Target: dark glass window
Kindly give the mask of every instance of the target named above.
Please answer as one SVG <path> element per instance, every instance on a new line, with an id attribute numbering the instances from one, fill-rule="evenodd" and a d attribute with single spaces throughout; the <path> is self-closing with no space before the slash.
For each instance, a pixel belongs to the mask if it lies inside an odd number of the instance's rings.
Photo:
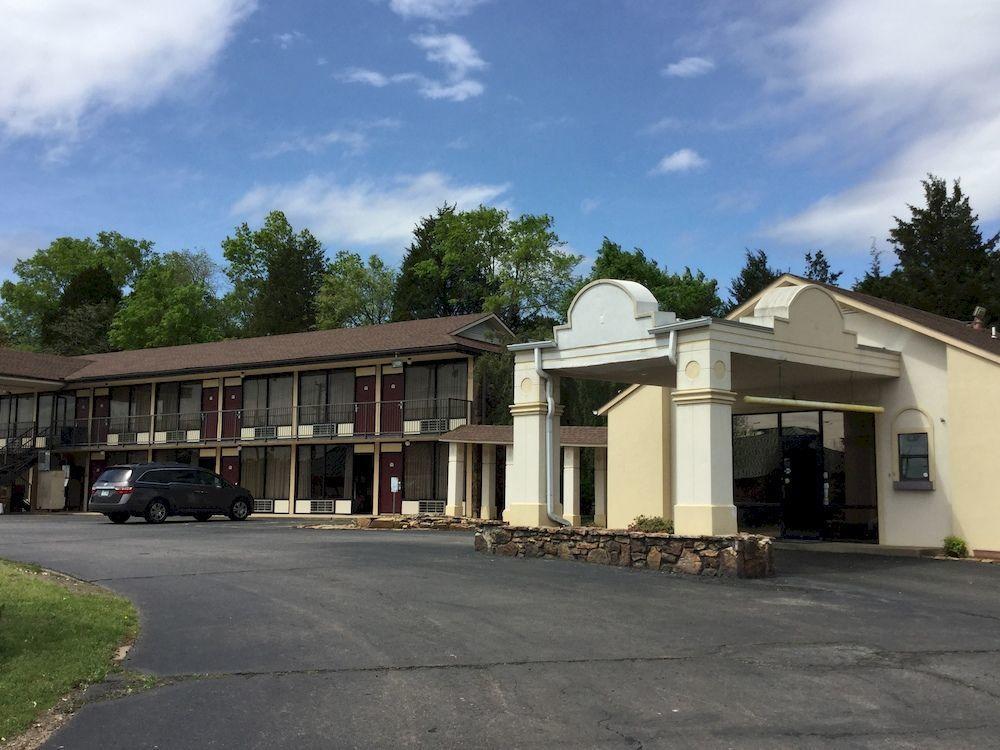
<path id="1" fill-rule="evenodd" d="M 292 392 L 293 380 L 291 375 L 275 375 L 249 378 L 244 380 L 243 391 L 243 426 L 249 427 L 291 425 Z"/>
<path id="2" fill-rule="evenodd" d="M 899 455 L 899 477 L 901 481 L 926 481 L 930 480 L 929 471 L 929 443 L 927 433 L 903 433 L 898 435 Z"/>
<path id="3" fill-rule="evenodd" d="M 123 467 L 112 467 L 101 473 L 96 482 L 117 484 L 120 483 L 124 484 L 130 481 L 132 474 L 132 469 Z"/>
<path id="4" fill-rule="evenodd" d="M 464 405 L 452 402 L 448 400 L 466 401 L 468 397 L 467 386 L 467 361 L 461 360 L 441 363 L 424 363 L 407 366 L 405 370 L 405 418 L 409 420 L 439 418 L 455 416 L 450 410 L 458 409 L 457 417 L 464 415 Z"/>
<path id="5" fill-rule="evenodd" d="M 248 490 L 255 499 L 284 500 L 289 499 L 290 457 L 290 448 L 286 446 L 269 446 L 267 447 L 245 447 L 240 451 L 241 486 Z"/>
<path id="6" fill-rule="evenodd" d="M 299 408 L 299 423 L 308 425 L 353 421 L 354 383 L 354 370 L 331 370 L 305 373 L 300 376 L 298 400 Z"/>
<path id="7" fill-rule="evenodd" d="M 414 442 L 404 448 L 404 495 L 407 500 L 446 500 L 447 490 L 448 444 L 425 442 Z"/>
<path id="8" fill-rule="evenodd" d="M 186 382 L 171 382 L 158 384 L 156 391 L 156 428 L 160 431 L 186 429 L 199 429 L 201 422 L 200 414 L 201 402 L 201 384 L 198 380 Z M 141 407 L 143 397 L 148 408 L 148 395 L 137 394 L 137 408 Z M 134 414 L 143 413 L 134 410 Z"/>
<path id="9" fill-rule="evenodd" d="M 353 483 L 353 445 L 303 445 L 297 449 L 297 497 L 301 499 L 345 499 L 351 495 Z"/>

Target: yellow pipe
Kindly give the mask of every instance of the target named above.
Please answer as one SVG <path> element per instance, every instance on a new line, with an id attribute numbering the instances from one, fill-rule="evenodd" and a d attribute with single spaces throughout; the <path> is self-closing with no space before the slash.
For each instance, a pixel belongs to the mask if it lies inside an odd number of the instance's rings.
<path id="1" fill-rule="evenodd" d="M 832 402 L 816 401 L 782 398 L 751 396 L 743 396 L 743 402 L 750 404 L 755 404 L 799 408 L 880 414 L 884 413 L 884 407 L 877 406 Z"/>

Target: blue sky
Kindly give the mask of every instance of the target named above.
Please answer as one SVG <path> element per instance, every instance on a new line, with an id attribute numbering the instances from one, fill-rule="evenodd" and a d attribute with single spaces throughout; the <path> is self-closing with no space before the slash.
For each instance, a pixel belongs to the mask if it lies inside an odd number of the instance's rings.
<path id="1" fill-rule="evenodd" d="M 864 271 L 873 236 L 882 248 L 892 216 L 920 197 L 919 179 L 928 171 L 962 180 L 987 230 L 997 230 L 1000 206 L 1000 2 L 846 1 L 672 3 L 665 0 L 344 0 L 326 1 L 179 0 L 130 4 L 104 0 L 16 4 L 0 34 L 0 279 L 15 261 L 60 235 L 89 235 L 107 227 L 155 241 L 158 249 L 204 249 L 218 257 L 220 241 L 241 221 L 256 222 L 271 208 L 284 209 L 296 226 L 309 226 L 332 251 L 348 248 L 398 261 L 414 221 L 444 202 L 501 204 L 516 212 L 550 213 L 569 248 L 591 258 L 604 235 L 627 246 L 639 246 L 672 269 L 699 268 L 728 285 L 746 247 L 767 249 L 774 265 L 800 271 L 804 250 L 823 248 L 850 280 Z"/>

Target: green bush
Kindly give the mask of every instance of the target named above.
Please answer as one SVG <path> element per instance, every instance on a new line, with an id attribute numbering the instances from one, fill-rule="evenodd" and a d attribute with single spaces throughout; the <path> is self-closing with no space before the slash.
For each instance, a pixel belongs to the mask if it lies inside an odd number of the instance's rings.
<path id="1" fill-rule="evenodd" d="M 962 558 L 968 557 L 968 548 L 966 543 L 962 538 L 955 536 L 948 536 L 943 540 L 944 552 L 948 557 Z"/>
<path id="2" fill-rule="evenodd" d="M 636 517 L 628 527 L 629 532 L 630 531 L 668 533 L 674 533 L 674 526 L 672 520 L 659 517 L 649 517 L 641 515 Z"/>

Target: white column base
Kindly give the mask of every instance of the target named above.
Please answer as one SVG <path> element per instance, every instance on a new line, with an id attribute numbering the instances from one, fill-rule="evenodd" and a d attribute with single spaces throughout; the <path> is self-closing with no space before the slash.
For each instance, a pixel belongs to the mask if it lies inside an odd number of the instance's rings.
<path id="1" fill-rule="evenodd" d="M 582 516 L 578 515 L 567 515 L 563 517 L 568 521 L 571 526 L 577 527 L 582 526 L 583 522 L 582 520 Z"/>
<path id="2" fill-rule="evenodd" d="M 464 517 L 464 503 L 457 505 L 446 505 L 444 512 L 446 516 Z"/>
<path id="3" fill-rule="evenodd" d="M 734 505 L 674 505 L 674 519 L 675 533 L 679 535 L 692 536 L 706 536 L 729 535 L 738 533 L 736 509 Z"/>
<path id="4" fill-rule="evenodd" d="M 546 526 L 556 526 L 557 524 L 549 519 L 545 505 L 530 503 L 513 503 L 506 507 L 503 514 L 503 520 L 514 526 L 529 526 L 533 527 Z"/>
<path id="5" fill-rule="evenodd" d="M 595 526 L 603 528 L 607 528 L 607 519 L 606 515 L 595 515 L 594 522 Z"/>

